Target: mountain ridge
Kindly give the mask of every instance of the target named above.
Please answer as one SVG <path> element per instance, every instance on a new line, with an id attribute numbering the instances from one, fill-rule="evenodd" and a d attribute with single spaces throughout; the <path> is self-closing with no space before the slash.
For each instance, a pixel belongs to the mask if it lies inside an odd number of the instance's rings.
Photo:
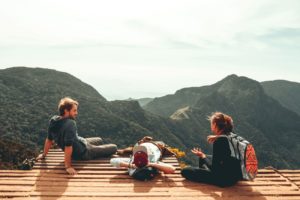
<path id="1" fill-rule="evenodd" d="M 180 140 L 174 135 L 164 123 L 160 123 L 160 127 L 155 125 L 161 119 L 145 114 L 143 121 L 148 122 L 144 124 L 131 114 L 129 118 L 123 114 L 127 112 L 132 112 L 130 109 L 140 113 L 145 112 L 137 103 L 133 102 L 131 108 L 125 100 L 122 104 L 124 106 L 119 106 L 114 102 L 109 102 L 97 92 L 94 88 L 69 74 L 48 69 L 17 67 L 3 70 L 0 70 L 0 92 L 1 96 L 0 103 L 0 140 L 1 144 L 10 144 L 6 148 L 2 148 L 0 152 L 0 159 L 1 163 L 6 163 L 8 167 L 12 164 L 15 166 L 21 163 L 26 156 L 36 154 L 42 147 L 47 134 L 48 122 L 52 115 L 57 114 L 57 105 L 60 99 L 66 96 L 71 97 L 79 101 L 79 113 L 77 119 L 78 132 L 80 136 L 87 137 L 99 136 L 103 138 L 105 142 L 116 143 L 120 147 L 126 147 L 133 144 L 145 135 L 149 135 L 160 140 L 164 140 L 168 139 L 168 143 L 173 146 L 184 146 Z M 21 150 L 13 147 L 15 143 L 20 144 L 27 153 L 21 156 Z"/>
<path id="2" fill-rule="evenodd" d="M 284 80 L 276 80 L 272 81 L 265 81 L 261 83 L 264 89 L 267 94 L 275 99 L 285 107 L 296 113 L 300 116 L 300 106 L 299 101 L 300 103 L 300 83 Z"/>
<path id="3" fill-rule="evenodd" d="M 252 142 L 255 146 L 260 162 L 260 167 L 271 165 L 278 168 L 299 168 L 300 164 L 297 154 L 300 150 L 300 146 L 293 141 L 299 141 L 300 123 L 300 116 L 281 105 L 278 101 L 266 94 L 265 89 L 259 82 L 248 78 L 235 75 L 228 76 L 214 84 L 200 87 L 183 88 L 170 95 L 153 99 L 148 106 L 155 106 L 155 112 L 145 110 L 148 104 L 142 108 L 137 101 L 108 101 L 91 86 L 66 73 L 38 68 L 22 68 L 0 70 L 0 121 L 0 143 L 6 146 L 0 150 L 0 161 L 17 165 L 27 156 L 36 154 L 38 150 L 42 148 L 47 131 L 48 121 L 52 115 L 56 114 L 57 104 L 61 97 L 69 96 L 79 101 L 79 113 L 77 121 L 79 135 L 86 137 L 101 136 L 105 142 L 117 143 L 121 148 L 134 144 L 137 140 L 146 135 L 152 136 L 156 139 L 165 141 L 171 146 L 179 148 L 187 153 L 186 161 L 191 164 L 197 164 L 197 158 L 189 150 L 194 147 L 201 147 L 207 154 L 212 150 L 210 146 L 205 139 L 210 134 L 210 125 L 206 118 L 214 111 L 221 111 L 233 116 L 236 132 Z M 13 146 L 24 148 L 24 153 Z"/>
<path id="4" fill-rule="evenodd" d="M 300 146 L 292 141 L 300 141 L 299 131 L 300 132 L 299 125 L 300 117 L 295 113 L 284 107 L 276 100 L 266 94 L 261 84 L 257 81 L 244 77 L 240 77 L 232 75 L 210 86 L 201 87 L 190 89 L 194 92 L 205 92 L 206 89 L 210 92 L 203 94 L 193 94 L 189 96 L 194 100 L 189 99 L 186 103 L 187 95 L 181 99 L 177 94 L 183 90 L 178 91 L 173 95 L 168 96 L 169 100 L 168 108 L 175 110 L 171 118 L 185 107 L 175 107 L 178 105 L 170 103 L 174 97 L 176 101 L 181 103 L 181 105 L 189 105 L 189 109 L 185 110 L 184 115 L 189 117 L 184 117 L 177 121 L 188 130 L 192 126 L 193 130 L 186 135 L 201 142 L 205 143 L 207 133 L 200 136 L 198 133 L 192 133 L 198 130 L 208 133 L 210 132 L 207 120 L 207 116 L 216 111 L 220 111 L 231 115 L 236 123 L 235 129 L 237 133 L 243 136 L 255 145 L 261 162 L 265 165 L 271 165 L 278 167 L 297 168 L 300 163 L 297 154 L 300 150 Z M 160 115 L 164 115 L 163 109 L 165 97 L 162 97 L 162 100 L 158 98 L 155 102 L 153 100 L 151 105 L 156 109 L 150 111 Z M 185 94 L 189 93 L 188 88 L 185 88 Z M 191 143 L 186 145 L 190 147 L 195 144 Z M 267 160 L 268 155 L 273 155 Z M 284 118 L 278 117 L 283 115 Z M 153 105 L 157 101 L 157 105 Z M 192 104 L 189 102 L 197 102 Z M 273 149 L 275 145 L 277 149 Z M 155 110 L 162 112 L 155 112 Z"/>

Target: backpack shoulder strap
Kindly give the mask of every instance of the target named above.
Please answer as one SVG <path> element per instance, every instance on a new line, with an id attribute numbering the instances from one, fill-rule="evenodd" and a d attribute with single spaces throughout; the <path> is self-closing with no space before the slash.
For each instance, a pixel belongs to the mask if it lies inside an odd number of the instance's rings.
<path id="1" fill-rule="evenodd" d="M 231 133 L 227 135 L 220 135 L 217 137 L 221 137 L 229 139 L 228 140 L 230 151 L 231 155 L 229 156 L 236 158 L 240 157 L 239 156 L 238 150 L 236 146 L 236 141 L 235 141 L 237 137 L 237 135 L 233 133 Z"/>

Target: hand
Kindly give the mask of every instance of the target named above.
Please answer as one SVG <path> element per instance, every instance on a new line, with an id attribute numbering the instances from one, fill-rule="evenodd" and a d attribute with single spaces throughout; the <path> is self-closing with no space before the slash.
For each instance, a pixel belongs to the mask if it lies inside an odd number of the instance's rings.
<path id="1" fill-rule="evenodd" d="M 207 137 L 208 144 L 209 142 L 210 144 L 215 142 L 215 140 L 219 137 L 214 135 L 210 135 L 208 136 Z"/>
<path id="2" fill-rule="evenodd" d="M 143 142 L 148 142 L 153 140 L 153 138 L 149 136 L 145 136 L 140 140 L 139 139 L 138 144 L 145 143 Z"/>
<path id="3" fill-rule="evenodd" d="M 77 174 L 76 170 L 72 167 L 68 167 L 67 169 L 66 167 L 66 172 L 67 170 L 68 174 L 72 175 Z"/>
<path id="4" fill-rule="evenodd" d="M 202 158 L 206 158 L 206 156 L 202 151 L 200 148 L 194 148 L 190 151 L 199 157 Z"/>
<path id="5" fill-rule="evenodd" d="M 131 165 L 129 162 L 128 167 L 128 168 L 135 169 L 137 168 L 136 165 L 131 163 Z"/>
<path id="6" fill-rule="evenodd" d="M 39 154 L 36 158 L 35 160 L 37 161 L 42 160 L 46 159 L 45 158 L 45 156 L 42 152 L 42 154 Z"/>

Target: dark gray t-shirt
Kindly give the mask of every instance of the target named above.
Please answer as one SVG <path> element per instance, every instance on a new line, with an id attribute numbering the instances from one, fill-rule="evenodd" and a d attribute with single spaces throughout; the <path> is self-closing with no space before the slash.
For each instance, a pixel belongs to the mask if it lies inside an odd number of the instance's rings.
<path id="1" fill-rule="evenodd" d="M 59 116 L 54 116 L 50 119 L 47 138 L 50 140 L 54 140 L 61 149 L 64 150 L 66 145 L 67 146 L 71 146 L 73 147 L 72 158 L 75 159 L 81 159 L 87 148 L 87 141 L 83 138 L 79 136 L 78 136 L 76 123 L 74 119 L 68 118 L 62 118 Z"/>

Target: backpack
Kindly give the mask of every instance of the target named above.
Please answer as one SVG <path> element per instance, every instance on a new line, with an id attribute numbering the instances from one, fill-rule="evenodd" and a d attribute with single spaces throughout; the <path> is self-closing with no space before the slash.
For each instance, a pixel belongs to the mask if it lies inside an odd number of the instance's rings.
<path id="1" fill-rule="evenodd" d="M 157 173 L 158 175 L 158 171 L 157 169 L 152 167 L 146 167 L 148 166 L 140 168 L 135 169 L 134 174 L 133 172 L 132 177 L 136 179 L 141 181 L 145 181 L 150 180 L 154 178 Z"/>
<path id="2" fill-rule="evenodd" d="M 240 161 L 241 170 L 242 174 L 244 180 L 252 180 L 256 177 L 258 169 L 258 163 L 253 145 L 248 141 L 244 139 L 244 138 L 233 133 L 229 134 L 231 135 L 221 135 L 228 138 L 230 150 L 231 150 L 231 157 L 235 158 Z"/>
<path id="3" fill-rule="evenodd" d="M 35 158 L 31 158 L 31 159 L 26 158 L 22 163 L 20 167 L 18 167 L 22 170 L 31 170 L 33 167 L 35 163 Z"/>

